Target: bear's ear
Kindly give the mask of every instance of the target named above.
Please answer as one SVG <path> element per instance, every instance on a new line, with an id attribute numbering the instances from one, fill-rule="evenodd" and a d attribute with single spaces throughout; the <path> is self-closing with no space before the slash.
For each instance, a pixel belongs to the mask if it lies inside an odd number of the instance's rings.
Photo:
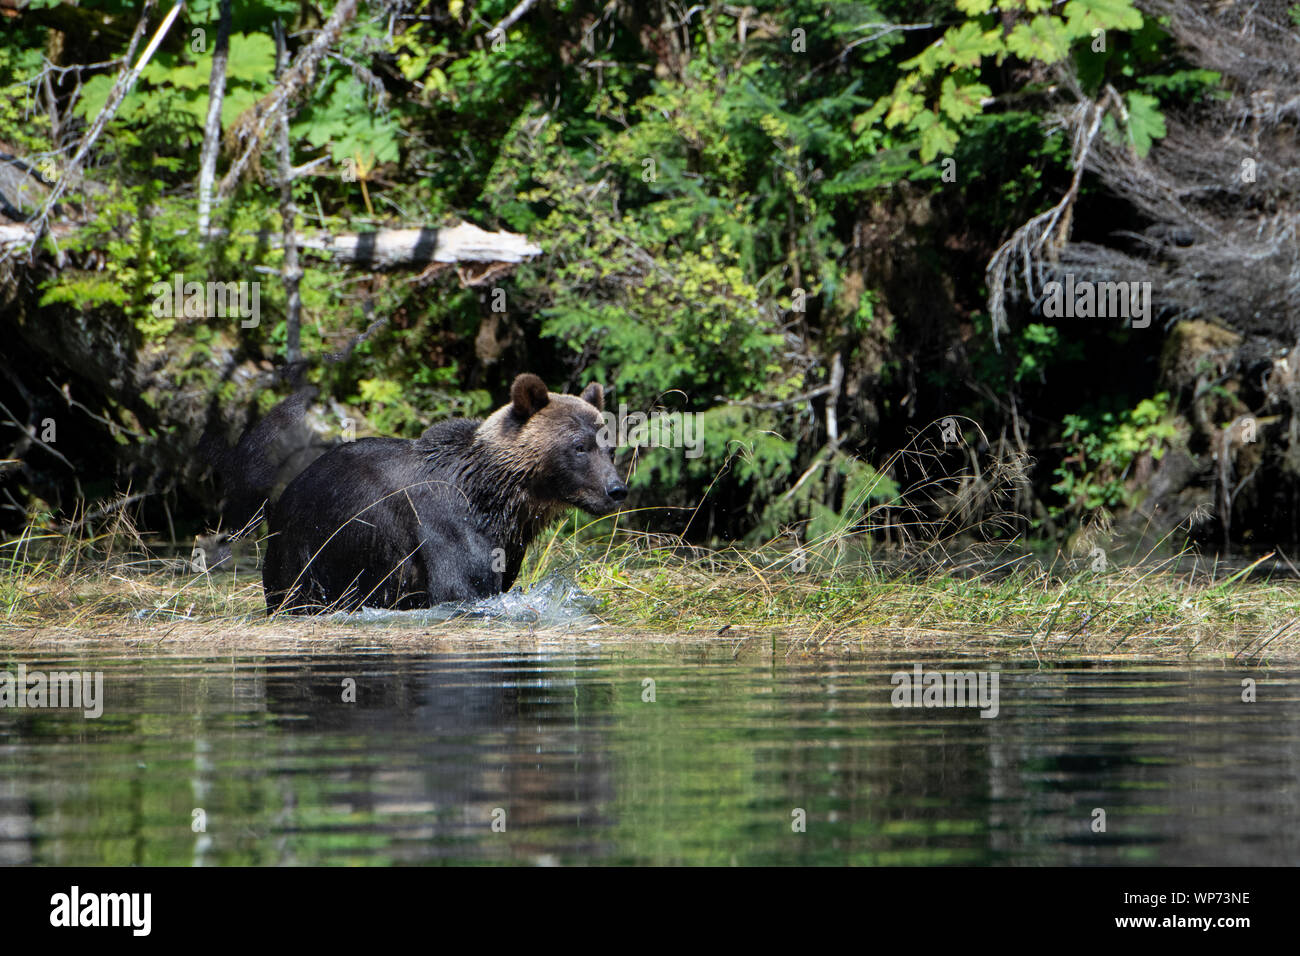
<path id="1" fill-rule="evenodd" d="M 580 395 L 581 399 L 592 405 L 602 412 L 604 409 L 604 390 L 601 384 L 597 383 L 590 383 L 583 391 Z"/>
<path id="2" fill-rule="evenodd" d="M 536 374 L 524 373 L 517 376 L 511 387 L 510 393 L 512 410 L 519 419 L 527 420 L 549 403 L 549 393 L 546 385 Z"/>

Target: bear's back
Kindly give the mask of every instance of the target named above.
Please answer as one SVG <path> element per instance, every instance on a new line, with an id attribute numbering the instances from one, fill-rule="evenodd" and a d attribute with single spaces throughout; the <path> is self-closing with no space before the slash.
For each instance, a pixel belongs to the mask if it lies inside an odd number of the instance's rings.
<path id="1" fill-rule="evenodd" d="M 413 444 L 417 452 L 425 456 L 429 463 L 436 467 L 444 467 L 453 466 L 465 456 L 473 442 L 482 420 L 458 418 L 440 422 L 429 427 Z"/>
<path id="2" fill-rule="evenodd" d="M 272 535 L 263 574 L 270 611 L 296 590 L 289 603 L 351 607 L 361 602 L 391 607 L 422 606 L 490 588 L 490 550 L 480 533 L 480 521 L 458 483 L 463 454 L 473 440 L 477 422 L 455 419 L 429 428 L 420 439 L 366 438 L 339 445 L 318 459 L 289 485 L 268 516 Z"/>

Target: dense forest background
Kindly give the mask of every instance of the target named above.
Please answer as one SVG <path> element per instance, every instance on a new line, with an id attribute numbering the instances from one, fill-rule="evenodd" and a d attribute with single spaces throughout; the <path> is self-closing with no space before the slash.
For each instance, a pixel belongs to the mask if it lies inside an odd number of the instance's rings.
<path id="1" fill-rule="evenodd" d="M 1187 537 L 1216 550 L 1253 551 L 1300 541 L 1300 356 L 1292 356 L 1300 310 L 1300 5 L 1262 0 L 1003 0 L 702 3 L 468 0 L 189 0 L 174 15 L 170 0 L 0 0 L 0 531 L 91 526 L 123 508 L 158 537 L 180 540 L 216 523 L 240 488 L 353 433 L 414 436 L 446 415 L 480 415 L 502 401 L 515 373 L 534 370 L 559 391 L 602 380 L 629 409 L 697 412 L 703 451 L 624 449 L 639 512 L 623 521 L 699 541 L 809 537 L 857 522 L 869 504 L 882 542 L 914 516 L 980 533 L 1061 542 L 1100 529 L 1143 545 Z M 1151 322 L 1045 315 L 1044 284 L 1064 278 L 1151 283 Z M 260 320 L 156 308 L 156 282 L 260 282 Z M 254 476 L 230 473 L 239 434 L 288 396 L 280 447 Z M 460 222 L 481 228 L 458 253 L 437 245 Z"/>

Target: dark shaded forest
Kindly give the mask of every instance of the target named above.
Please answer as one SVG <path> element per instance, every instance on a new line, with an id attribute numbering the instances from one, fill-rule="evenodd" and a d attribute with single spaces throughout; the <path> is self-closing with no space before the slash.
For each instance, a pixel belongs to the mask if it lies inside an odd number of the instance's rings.
<path id="1" fill-rule="evenodd" d="M 450 415 L 482 415 L 501 403 L 515 374 L 530 370 L 567 393 L 599 380 L 628 411 L 693 414 L 700 447 L 623 447 L 633 493 L 625 523 L 702 542 L 814 538 L 872 508 L 871 536 L 887 543 L 918 522 L 974 535 L 1058 542 L 1100 529 L 1133 542 L 1254 553 L 1300 541 L 1300 356 L 1293 356 L 1300 306 L 1300 5 L 1266 0 L 988 0 L 681 4 L 539 0 L 360 2 L 0 0 L 0 533 L 92 527 L 121 511 L 163 541 L 243 520 L 238 502 L 334 442 L 365 434 L 415 435 Z M 287 398 L 278 447 L 252 469 L 233 452 L 240 434 Z"/>

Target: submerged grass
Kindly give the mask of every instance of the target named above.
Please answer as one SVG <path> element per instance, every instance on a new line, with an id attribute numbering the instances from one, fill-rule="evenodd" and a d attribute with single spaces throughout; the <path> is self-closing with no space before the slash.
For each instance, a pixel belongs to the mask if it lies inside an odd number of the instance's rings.
<path id="1" fill-rule="evenodd" d="M 1230 571 L 1186 553 L 1098 571 L 1078 562 L 1003 549 L 997 556 L 967 547 L 959 556 L 932 548 L 883 552 L 866 550 L 866 539 L 843 533 L 794 550 L 776 547 L 703 549 L 661 536 L 616 531 L 599 538 L 566 530 L 536 548 L 521 580 L 525 588 L 554 573 L 569 576 L 598 601 L 599 630 L 573 629 L 569 634 L 591 640 L 707 641 L 739 646 L 756 639 L 778 642 L 790 652 L 849 645 L 913 647 L 1023 659 L 1108 658 L 1214 659 L 1244 663 L 1300 658 L 1300 590 L 1294 581 L 1269 577 L 1267 559 Z M 128 645 L 313 646 L 323 641 L 408 643 L 451 638 L 488 640 L 495 625 L 475 621 L 393 629 L 339 627 L 336 621 L 265 615 L 261 585 L 253 560 L 236 571 L 196 572 L 186 558 L 154 555 L 127 525 L 88 538 L 30 532 L 0 546 L 0 644 L 118 641 Z M 528 631 L 527 626 L 496 624 L 496 633 Z"/>

